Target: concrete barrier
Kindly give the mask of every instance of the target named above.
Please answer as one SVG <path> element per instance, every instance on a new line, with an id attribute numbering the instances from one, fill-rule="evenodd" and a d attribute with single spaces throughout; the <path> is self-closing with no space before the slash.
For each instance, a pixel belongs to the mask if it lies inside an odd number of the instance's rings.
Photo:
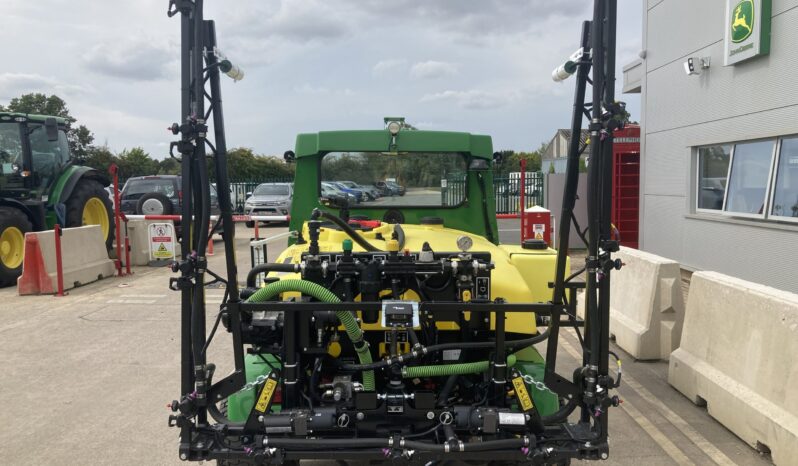
<path id="1" fill-rule="evenodd" d="M 127 223 L 127 233 L 130 240 L 130 263 L 135 266 L 160 265 L 165 265 L 172 260 L 152 260 L 150 253 L 150 249 L 149 226 L 154 223 L 168 223 L 174 227 L 173 221 L 169 220 L 130 219 Z M 173 227 L 173 232 L 175 232 L 174 245 L 175 257 L 180 257 L 181 252 L 180 245 L 176 237 L 176 231 Z"/>
<path id="2" fill-rule="evenodd" d="M 612 274 L 610 313 L 610 334 L 614 336 L 617 344 L 635 358 L 640 360 L 667 359 L 672 351 L 679 346 L 685 306 L 681 288 L 680 265 L 675 261 L 634 249 L 623 247 L 614 257 L 619 258 L 626 264 L 621 270 Z"/>
<path id="3" fill-rule="evenodd" d="M 103 278 L 114 276 L 116 269 L 114 263 L 109 257 L 100 226 L 92 225 L 80 227 L 62 229 L 61 250 L 64 289 L 70 289 L 96 281 Z M 51 293 L 57 291 L 57 278 L 55 236 L 54 230 L 26 233 L 26 252 L 22 275 L 18 279 L 18 291 L 20 295 Z"/>
<path id="4" fill-rule="evenodd" d="M 706 403 L 709 414 L 753 447 L 763 451 L 770 451 L 775 465 L 795 464 L 798 453 L 798 295 L 713 272 L 696 272 L 692 277 L 681 345 L 670 357 L 668 382 L 698 405 Z"/>

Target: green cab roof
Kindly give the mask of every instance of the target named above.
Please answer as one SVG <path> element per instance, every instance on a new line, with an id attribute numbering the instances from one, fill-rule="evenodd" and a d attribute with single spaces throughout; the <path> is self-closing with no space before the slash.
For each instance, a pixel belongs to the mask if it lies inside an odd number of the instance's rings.
<path id="1" fill-rule="evenodd" d="M 396 147 L 391 149 L 392 135 L 388 130 L 323 131 L 316 133 L 304 133 L 297 136 L 295 152 L 297 158 L 313 156 L 321 153 L 336 152 L 450 152 L 467 153 L 480 158 L 492 160 L 492 140 L 490 136 L 459 132 L 414 130 L 403 129 L 396 136 Z"/>
<path id="2" fill-rule="evenodd" d="M 47 115 L 31 114 L 12 112 L 0 112 L 0 122 L 5 121 L 13 121 L 21 118 L 26 121 L 30 121 L 40 123 L 44 123 L 47 118 L 55 118 L 58 125 L 66 126 L 69 122 L 66 118 L 54 116 Z"/>

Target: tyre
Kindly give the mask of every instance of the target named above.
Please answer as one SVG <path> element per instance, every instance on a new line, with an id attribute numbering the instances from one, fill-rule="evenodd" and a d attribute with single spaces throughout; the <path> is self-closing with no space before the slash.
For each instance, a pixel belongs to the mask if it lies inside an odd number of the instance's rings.
<path id="1" fill-rule="evenodd" d="M 24 255 L 24 243 L 25 233 L 29 232 L 33 230 L 32 225 L 26 214 L 17 208 L 1 206 L 0 209 L 0 287 L 9 286 L 15 284 L 17 277 L 21 274 Z"/>
<path id="2" fill-rule="evenodd" d="M 111 249 L 114 237 L 114 217 L 112 204 L 103 186 L 97 181 L 89 179 L 81 179 L 75 187 L 70 196 L 66 201 L 66 227 L 75 227 L 87 225 L 100 225 L 107 249 Z"/>
<path id="3" fill-rule="evenodd" d="M 255 224 L 255 222 L 253 221 L 246 221 L 245 224 L 246 227 L 249 228 L 254 228 Z"/>
<path id="4" fill-rule="evenodd" d="M 153 192 L 142 195 L 137 202 L 136 209 L 136 213 L 140 215 L 170 215 L 174 212 L 174 207 L 170 199 L 162 193 Z"/>

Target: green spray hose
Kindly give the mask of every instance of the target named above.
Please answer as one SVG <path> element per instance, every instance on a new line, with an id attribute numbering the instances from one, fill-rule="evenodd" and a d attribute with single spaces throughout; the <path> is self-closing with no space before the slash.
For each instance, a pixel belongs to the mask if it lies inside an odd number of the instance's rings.
<path id="1" fill-rule="evenodd" d="M 247 301 L 252 302 L 260 302 L 265 301 L 285 292 L 299 292 L 305 295 L 311 296 L 321 301 L 329 303 L 339 303 L 340 299 L 332 292 L 320 285 L 306 280 L 290 279 L 283 279 L 269 284 L 255 292 Z M 341 322 L 358 355 L 361 364 L 372 364 L 372 358 L 368 348 L 368 344 L 364 341 L 362 332 L 353 314 L 347 311 L 336 311 L 336 316 Z M 363 386 L 366 391 L 375 391 L 375 379 L 373 370 L 363 372 Z"/>
<path id="2" fill-rule="evenodd" d="M 479 361 L 475 362 L 442 365 L 418 366 L 402 367 L 402 376 L 405 378 L 421 378 L 447 376 L 452 375 L 474 374 L 486 372 L 490 366 L 491 361 Z M 507 366 L 510 367 L 514 366 L 516 362 L 516 356 L 511 354 L 507 358 Z"/>

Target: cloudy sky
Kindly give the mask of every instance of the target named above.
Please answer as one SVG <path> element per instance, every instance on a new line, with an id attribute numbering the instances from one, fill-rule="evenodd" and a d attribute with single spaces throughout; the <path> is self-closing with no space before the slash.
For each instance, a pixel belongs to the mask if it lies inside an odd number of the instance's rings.
<path id="1" fill-rule="evenodd" d="M 243 82 L 223 81 L 228 146 L 248 146 L 261 153 L 280 154 L 293 146 L 297 133 L 323 130 L 382 128 L 383 116 L 402 116 L 421 129 L 458 130 L 492 135 L 495 149 L 533 150 L 549 139 L 557 128 L 569 125 L 574 80 L 559 85 L 551 81 L 550 72 L 578 47 L 581 21 L 591 16 L 592 0 L 206 0 L 206 17 L 216 20 L 219 47 L 247 72 Z M 179 19 L 166 17 L 167 0 L 0 0 L 3 21 L 0 54 L 0 104 L 29 91 L 56 93 L 67 101 L 72 115 L 94 132 L 99 143 L 106 142 L 114 150 L 140 145 L 157 158 L 165 157 L 170 137 L 165 128 L 179 117 Z M 636 58 L 641 46 L 641 0 L 620 0 L 617 61 L 620 90 L 620 67 Z M 623 95 L 634 118 L 638 118 L 639 102 L 637 95 Z"/>

